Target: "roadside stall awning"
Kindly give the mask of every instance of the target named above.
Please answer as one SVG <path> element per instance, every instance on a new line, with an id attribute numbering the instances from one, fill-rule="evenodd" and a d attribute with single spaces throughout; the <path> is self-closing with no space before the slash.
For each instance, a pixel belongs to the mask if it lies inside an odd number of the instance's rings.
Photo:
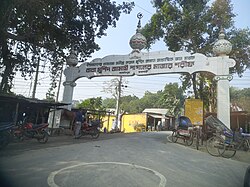
<path id="1" fill-rule="evenodd" d="M 173 117 L 173 116 L 169 114 L 169 110 L 168 109 L 156 108 L 149 108 L 147 109 L 146 109 L 142 112 L 145 113 L 146 113 L 150 116 L 154 118 L 163 118 L 167 119 Z"/>
<path id="2" fill-rule="evenodd" d="M 23 115 L 28 113 L 33 116 L 35 116 L 32 118 L 35 118 L 35 122 L 38 122 L 38 118 L 42 119 L 38 117 L 40 116 L 44 117 L 46 110 L 50 110 L 52 108 L 56 108 L 60 106 L 69 105 L 68 103 L 62 103 L 36 99 L 27 98 L 22 96 L 17 95 L 5 94 L 0 94 L 0 122 L 11 122 L 15 124 L 21 119 Z"/>
<path id="3" fill-rule="evenodd" d="M 148 114 L 148 116 L 155 118 L 168 119 L 170 118 L 160 114 Z"/>
<path id="4" fill-rule="evenodd" d="M 21 96 L 14 95 L 0 94 L 0 103 L 4 102 L 13 103 L 17 103 L 31 105 L 33 104 L 46 107 L 61 106 L 70 105 L 70 103 L 65 103 L 55 102 L 51 101 L 43 100 L 28 98 Z"/>

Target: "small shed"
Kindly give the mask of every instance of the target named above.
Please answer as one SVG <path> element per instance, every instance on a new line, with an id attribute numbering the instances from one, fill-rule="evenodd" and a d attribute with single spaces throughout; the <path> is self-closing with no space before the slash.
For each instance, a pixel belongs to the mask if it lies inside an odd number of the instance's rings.
<path id="1" fill-rule="evenodd" d="M 42 123 L 48 122 L 48 118 L 49 112 L 51 108 L 55 108 L 59 106 L 67 105 L 69 105 L 65 103 L 53 102 L 45 100 L 33 99 L 24 97 L 19 95 L 1 94 L 0 95 L 0 123 L 11 122 L 15 124 L 23 120 L 25 113 L 25 117 L 33 123 L 37 124 Z"/>
<path id="2" fill-rule="evenodd" d="M 158 108 L 148 108 L 144 110 L 143 113 L 146 113 L 147 117 L 147 130 L 169 130 L 174 124 L 174 119 L 175 119 L 173 115 L 169 114 L 169 110 L 168 109 Z"/>

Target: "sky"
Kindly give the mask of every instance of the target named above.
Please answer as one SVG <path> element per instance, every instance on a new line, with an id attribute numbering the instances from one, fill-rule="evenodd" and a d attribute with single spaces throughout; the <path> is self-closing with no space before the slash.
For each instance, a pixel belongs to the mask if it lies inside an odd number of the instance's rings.
<path id="1" fill-rule="evenodd" d="M 150 19 L 154 12 L 154 10 L 149 0 L 134 0 L 135 6 L 130 15 L 122 14 L 117 24 L 116 28 L 107 28 L 107 36 L 101 38 L 96 40 L 102 49 L 92 54 L 91 58 L 87 59 L 87 63 L 96 58 L 102 58 L 108 55 L 122 55 L 129 54 L 132 50 L 129 44 L 129 40 L 135 33 L 138 21 L 137 15 L 140 11 L 143 15 L 141 22 L 143 27 Z M 180 84 L 179 75 L 175 74 L 166 74 L 164 75 L 145 76 L 139 77 L 140 76 L 125 77 L 127 87 L 123 91 L 123 95 L 134 95 L 140 98 L 143 97 L 144 93 L 148 91 L 155 93 L 160 90 L 163 90 L 166 84 L 178 82 Z M 98 77 L 93 79 L 81 78 L 76 81 L 77 86 L 74 89 L 73 100 L 83 100 L 89 98 L 95 97 L 112 98 L 111 94 L 103 92 L 104 83 L 116 77 Z M 235 19 L 235 26 L 238 28 L 250 28 L 249 10 L 250 4 L 250 0 L 232 0 L 233 8 L 234 6 L 233 12 L 237 15 Z M 33 80 L 24 81 L 20 78 L 17 78 L 14 83 L 15 87 L 14 91 L 19 94 L 29 97 L 32 95 Z M 50 80 L 49 75 L 45 73 L 41 73 L 39 76 L 36 94 L 36 98 L 43 99 L 46 97 L 46 93 L 49 87 Z M 241 88 L 250 88 L 250 71 L 246 71 L 241 79 L 237 75 L 233 75 L 234 79 L 230 82 L 230 86 Z M 151 51 L 168 50 L 163 41 L 159 41 L 154 44 L 150 50 Z M 63 87 L 61 84 L 59 94 L 59 101 L 62 101 Z M 117 3 L 121 3 L 123 0 L 117 0 Z M 64 75 L 61 82 L 65 79 Z"/>

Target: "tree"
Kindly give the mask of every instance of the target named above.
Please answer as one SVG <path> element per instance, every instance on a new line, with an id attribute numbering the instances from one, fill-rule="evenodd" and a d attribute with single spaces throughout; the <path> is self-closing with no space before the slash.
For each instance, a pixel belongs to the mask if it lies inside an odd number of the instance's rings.
<path id="1" fill-rule="evenodd" d="M 162 106 L 161 99 L 163 95 L 164 94 L 160 91 L 159 91 L 156 93 L 152 93 L 148 91 L 146 91 L 144 95 L 140 100 L 141 104 L 140 105 L 140 111 L 138 112 L 142 112 L 144 109 L 149 108 L 161 108 Z"/>
<path id="2" fill-rule="evenodd" d="M 140 108 L 138 107 L 140 104 L 140 99 L 138 97 L 129 95 L 127 96 L 125 96 L 121 97 L 120 102 L 121 102 L 120 107 L 122 111 L 124 111 L 128 113 L 139 113 L 140 110 L 137 110 Z M 107 98 L 103 100 L 103 107 L 106 108 L 115 108 L 116 106 L 116 99 L 114 98 Z"/>
<path id="3" fill-rule="evenodd" d="M 106 108 L 115 108 L 116 104 L 116 99 L 114 98 L 105 98 L 103 101 L 103 107 Z"/>
<path id="4" fill-rule="evenodd" d="M 104 110 L 103 104 L 102 102 L 102 98 L 100 97 L 96 97 L 98 98 L 90 98 L 86 99 L 79 104 L 78 105 L 77 107 L 80 108 L 88 109 L 93 110 Z"/>
<path id="5" fill-rule="evenodd" d="M 115 98 L 117 100 L 119 95 L 121 95 L 122 94 L 124 89 L 125 89 L 125 84 L 129 83 L 124 79 L 123 80 L 120 76 L 120 78 L 114 78 L 109 81 L 104 82 L 103 92 L 104 91 L 106 93 L 110 93 L 114 99 Z"/>
<path id="6" fill-rule="evenodd" d="M 163 92 L 163 98 L 161 99 L 164 104 L 169 111 L 170 114 L 176 116 L 182 112 L 180 111 L 183 111 L 184 107 L 183 109 L 185 98 L 184 93 L 181 87 L 178 86 L 178 83 L 169 83 L 171 84 L 166 84 L 166 85 Z"/>
<path id="7" fill-rule="evenodd" d="M 39 61 L 49 61 L 50 65 L 52 80 L 55 82 L 66 56 L 65 51 L 68 51 L 72 48 L 77 49 L 80 60 L 90 56 L 94 51 L 99 49 L 99 45 L 95 42 L 95 38 L 105 35 L 105 31 L 110 25 L 115 27 L 121 13 L 130 13 L 135 3 L 127 3 L 117 4 L 108 0 L 105 1 L 101 0 L 92 1 L 78 0 L 44 0 L 40 1 L 34 0 L 2 0 L 0 8 L 0 73 L 2 78 L 0 86 L 0 92 L 10 93 L 12 86 L 12 81 L 17 71 L 21 72 L 23 77 L 29 77 L 34 72 Z M 52 84 L 53 88 L 57 84 Z"/>
<path id="8" fill-rule="evenodd" d="M 135 101 L 140 99 L 136 96 L 127 95 L 129 96 L 125 96 L 121 97 L 120 102 L 121 102 L 120 106 L 121 110 L 129 113 L 133 113 L 130 111 L 133 111 L 133 105 L 131 106 L 132 101 Z"/>
<path id="9" fill-rule="evenodd" d="M 249 112 L 250 110 L 250 88 L 238 89 L 234 87 L 230 87 L 230 100 L 231 100 L 230 102 L 234 104 L 235 103 L 239 106 L 244 110 Z"/>
<path id="10" fill-rule="evenodd" d="M 245 69 L 250 67 L 250 39 L 249 35 L 250 31 L 249 29 L 236 29 L 233 23 L 233 19 L 235 16 L 232 11 L 233 7 L 230 0 L 215 0 L 209 8 L 208 4 L 208 0 L 153 0 L 152 3 L 156 10 L 156 12 L 151 18 L 150 22 L 144 27 L 142 32 L 147 39 L 147 49 L 157 40 L 163 38 L 170 51 L 186 50 L 191 53 L 202 53 L 208 56 L 212 56 L 212 50 L 213 44 L 218 38 L 219 33 L 222 28 L 227 30 L 228 38 L 233 46 L 233 50 L 230 55 L 230 56 L 236 60 L 237 64 L 234 68 L 230 69 L 231 73 L 237 73 L 240 77 L 245 70 Z M 183 88 L 188 89 L 192 86 L 195 98 L 199 98 L 206 102 L 210 102 L 208 96 L 211 94 L 204 93 L 204 90 L 209 91 L 211 90 L 210 85 L 214 85 L 214 83 L 210 84 L 209 82 L 214 82 L 213 79 L 214 76 L 207 72 L 201 72 L 190 75 L 184 74 L 182 75 L 183 83 Z M 209 103 L 204 103 L 208 106 L 209 106 Z"/>

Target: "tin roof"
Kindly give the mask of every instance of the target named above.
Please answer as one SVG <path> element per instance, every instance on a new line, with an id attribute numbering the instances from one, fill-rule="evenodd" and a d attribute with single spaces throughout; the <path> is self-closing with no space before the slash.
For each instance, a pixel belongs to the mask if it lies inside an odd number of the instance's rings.
<path id="1" fill-rule="evenodd" d="M 153 114 L 158 115 L 171 116 L 173 116 L 169 114 L 169 110 L 168 109 L 158 108 L 148 108 L 144 110 L 143 113 L 149 113 L 151 115 L 155 115 Z"/>
<path id="2" fill-rule="evenodd" d="M 30 104 L 28 105 L 36 104 L 36 105 L 48 107 L 59 106 L 69 105 L 68 103 L 52 102 L 53 101 L 43 100 L 27 98 L 23 96 L 17 95 L 1 94 L 0 95 L 0 103 L 4 102 L 15 103 Z"/>

